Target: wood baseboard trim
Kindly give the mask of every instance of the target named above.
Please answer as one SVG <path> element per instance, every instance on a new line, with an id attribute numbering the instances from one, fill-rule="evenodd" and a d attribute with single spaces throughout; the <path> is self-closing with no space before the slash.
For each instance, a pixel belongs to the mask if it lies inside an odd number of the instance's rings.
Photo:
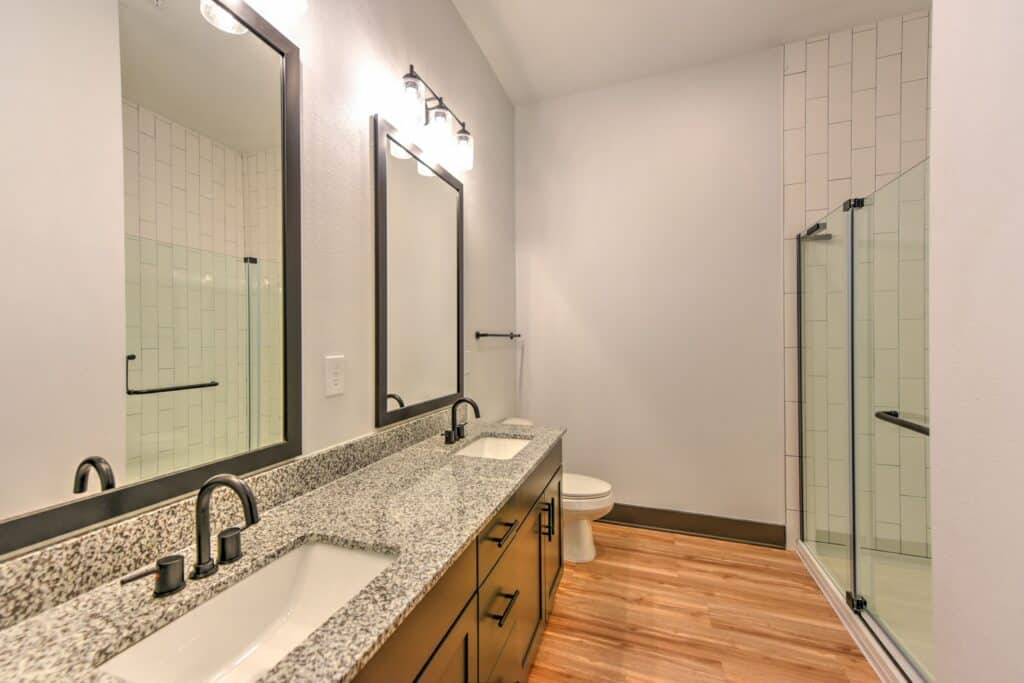
<path id="1" fill-rule="evenodd" d="M 619 503 L 615 503 L 611 512 L 599 521 L 610 523 L 700 536 L 779 548 L 786 548 L 786 532 L 785 525 L 742 520 L 680 511 L 659 509 Z"/>
<path id="2" fill-rule="evenodd" d="M 796 552 L 843 625 L 883 683 L 927 683 L 906 660 L 898 663 L 870 629 L 847 605 L 845 597 L 803 542 L 797 541 Z M 899 652 L 894 646 L 893 651 Z"/>

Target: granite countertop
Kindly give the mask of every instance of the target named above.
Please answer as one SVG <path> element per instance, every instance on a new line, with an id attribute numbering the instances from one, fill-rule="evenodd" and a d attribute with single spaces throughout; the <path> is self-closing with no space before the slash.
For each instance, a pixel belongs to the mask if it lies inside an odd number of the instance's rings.
<path id="1" fill-rule="evenodd" d="M 118 681 L 96 667 L 265 565 L 303 543 L 321 541 L 397 555 L 392 563 L 263 677 L 262 681 L 321 680 L 351 680 L 414 608 L 562 436 L 565 430 L 478 423 L 471 424 L 467 440 L 446 446 L 440 436 L 431 437 L 263 513 L 261 522 L 243 531 L 244 558 L 206 579 L 190 581 L 182 592 L 159 600 L 152 596 L 152 581 L 145 580 L 122 586 L 113 581 L 0 632 L 0 680 L 55 680 Z M 478 436 L 508 436 L 532 439 L 528 446 L 507 462 L 453 455 Z M 194 563 L 194 547 L 179 550 L 186 557 L 186 572 Z"/>

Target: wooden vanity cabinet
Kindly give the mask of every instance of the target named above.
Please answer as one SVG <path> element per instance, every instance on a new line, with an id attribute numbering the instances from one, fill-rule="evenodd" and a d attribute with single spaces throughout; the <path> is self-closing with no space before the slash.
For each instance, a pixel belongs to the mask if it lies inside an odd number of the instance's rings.
<path id="1" fill-rule="evenodd" d="M 563 567 L 561 508 L 561 445 L 559 441 L 468 548 L 387 641 L 355 679 L 360 683 L 413 681 L 427 683 L 524 683 L 544 630 Z"/>

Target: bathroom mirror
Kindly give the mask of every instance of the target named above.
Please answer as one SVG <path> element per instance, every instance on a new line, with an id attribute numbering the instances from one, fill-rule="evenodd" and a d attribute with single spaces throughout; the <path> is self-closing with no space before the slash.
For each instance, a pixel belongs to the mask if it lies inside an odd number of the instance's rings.
<path id="1" fill-rule="evenodd" d="M 297 48 L 241 0 L 119 0 L 105 3 L 28 3 L 20 14 L 44 49 L 19 63 L 4 106 L 8 134 L 2 176 L 12 213 L 0 310 L 10 330 L 0 376 L 7 394 L 0 419 L 6 439 L 1 462 L 7 474 L 0 483 L 0 554 L 194 490 L 213 473 L 246 473 L 300 453 L 299 320 L 299 63 Z"/>
<path id="2" fill-rule="evenodd" d="M 397 129 L 379 116 L 375 118 L 376 262 L 376 425 L 382 426 L 442 407 L 463 394 L 462 328 L 463 324 L 462 212 L 463 190 L 461 182 L 427 157 Z"/>

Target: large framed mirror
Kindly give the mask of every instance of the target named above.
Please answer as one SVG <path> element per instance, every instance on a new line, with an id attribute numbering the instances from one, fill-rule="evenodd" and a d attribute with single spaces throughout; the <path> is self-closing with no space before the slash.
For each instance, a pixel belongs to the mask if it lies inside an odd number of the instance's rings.
<path id="1" fill-rule="evenodd" d="M 376 425 L 383 426 L 446 406 L 463 394 L 463 183 L 428 157 L 398 129 L 379 116 L 374 118 L 375 142 L 376 243 Z"/>
<path id="2" fill-rule="evenodd" d="M 0 484 L 0 555 L 194 491 L 213 473 L 248 473 L 301 453 L 300 320 L 300 65 L 298 48 L 241 0 L 114 0 L 102 3 L 66 2 L 22 3 L 15 13 L 36 49 L 18 62 L 5 99 L 5 205 L 12 213 L 0 311 L 8 326 L 0 376 L 8 394 L 0 420 L 5 436 Z"/>

